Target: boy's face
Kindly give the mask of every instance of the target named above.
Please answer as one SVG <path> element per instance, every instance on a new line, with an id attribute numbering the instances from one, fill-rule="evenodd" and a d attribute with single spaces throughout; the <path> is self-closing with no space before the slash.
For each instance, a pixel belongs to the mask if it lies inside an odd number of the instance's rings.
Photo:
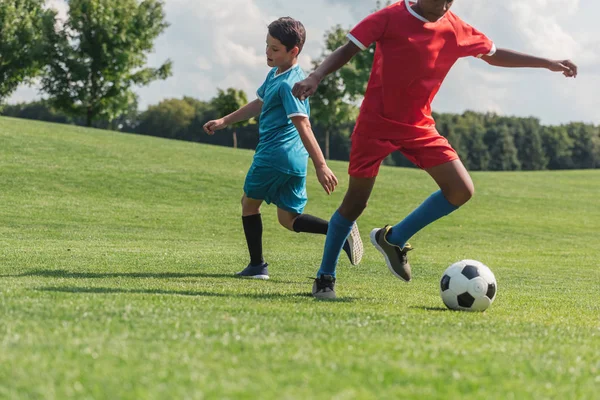
<path id="1" fill-rule="evenodd" d="M 445 15 L 445 14 L 451 7 L 454 2 L 453 0 L 418 0 L 417 3 L 418 6 L 422 12 L 422 16 L 432 22 L 436 21 Z"/>
<path id="2" fill-rule="evenodd" d="M 277 39 L 268 34 L 267 37 L 267 44 L 266 49 L 267 63 L 269 67 L 276 67 L 289 66 L 293 63 L 299 52 L 298 47 L 294 47 L 288 52 L 285 46 Z"/>

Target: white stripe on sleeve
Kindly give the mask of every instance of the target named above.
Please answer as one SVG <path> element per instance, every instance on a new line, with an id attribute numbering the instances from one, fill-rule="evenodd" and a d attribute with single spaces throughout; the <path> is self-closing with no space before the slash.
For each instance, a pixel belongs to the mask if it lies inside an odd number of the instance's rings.
<path id="1" fill-rule="evenodd" d="M 357 38 L 352 35 L 353 34 L 348 33 L 347 36 L 347 38 L 351 41 L 362 50 L 366 50 L 368 48 L 360 42 Z"/>
<path id="2" fill-rule="evenodd" d="M 492 43 L 492 47 L 489 53 L 485 54 L 487 56 L 492 56 L 496 53 L 497 49 L 494 43 Z M 477 57 L 477 58 L 481 58 L 484 54 L 479 54 Z"/>
<path id="3" fill-rule="evenodd" d="M 308 118 L 308 115 L 303 113 L 293 113 L 289 115 L 286 117 L 290 118 L 298 116 L 302 116 Z"/>

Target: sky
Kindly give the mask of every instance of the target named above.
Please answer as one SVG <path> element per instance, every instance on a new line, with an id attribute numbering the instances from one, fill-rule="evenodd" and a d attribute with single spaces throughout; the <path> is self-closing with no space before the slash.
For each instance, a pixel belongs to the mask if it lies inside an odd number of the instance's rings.
<path id="1" fill-rule="evenodd" d="M 490 66 L 478 59 L 462 59 L 454 66 L 433 104 L 434 111 L 460 113 L 469 110 L 484 112 L 490 111 L 505 115 L 538 117 L 544 124 L 558 124 L 579 121 L 600 124 L 600 27 L 596 20 L 600 12 L 600 3 L 595 0 L 455 0 L 452 10 L 464 20 L 486 34 L 500 48 L 507 48 L 548 58 L 571 59 L 580 67 L 577 79 L 566 79 L 561 75 L 544 70 L 504 69 Z M 307 42 L 298 62 L 308 72 L 311 68 L 311 60 L 318 58 L 323 52 L 323 37 L 327 30 L 337 24 L 349 29 L 375 9 L 375 0 L 165 0 L 166 17 L 171 26 L 156 40 L 154 52 L 148 56 L 148 66 L 159 67 L 167 58 L 174 62 L 173 76 L 163 81 L 157 81 L 137 90 L 141 110 L 166 98 L 189 96 L 208 101 L 215 96 L 218 88 L 234 87 L 246 91 L 250 101 L 268 73 L 264 51 L 268 23 L 282 16 L 290 16 L 303 22 L 307 30 Z M 19 88 L 8 102 L 28 101 L 41 97 L 36 86 Z M 64 0 L 47 0 L 47 6 L 58 10 L 60 19 L 66 18 L 67 7 Z"/>

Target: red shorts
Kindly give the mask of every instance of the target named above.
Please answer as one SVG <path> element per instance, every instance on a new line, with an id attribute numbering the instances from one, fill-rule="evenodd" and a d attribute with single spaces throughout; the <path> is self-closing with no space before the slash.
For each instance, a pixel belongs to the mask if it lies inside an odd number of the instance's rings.
<path id="1" fill-rule="evenodd" d="M 351 138 L 352 143 L 351 147 L 349 168 L 348 172 L 350 176 L 361 178 L 368 178 L 377 176 L 380 165 L 384 159 L 394 151 L 400 151 L 407 159 L 420 168 L 425 169 L 433 167 L 458 159 L 458 155 L 445 138 L 432 129 L 431 133 L 417 136 L 392 140 L 372 138 L 367 135 L 354 133 Z"/>

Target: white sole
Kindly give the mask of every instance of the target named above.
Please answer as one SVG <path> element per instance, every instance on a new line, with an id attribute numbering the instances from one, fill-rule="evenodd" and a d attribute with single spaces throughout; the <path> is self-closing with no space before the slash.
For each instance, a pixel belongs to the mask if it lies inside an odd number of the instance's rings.
<path id="1" fill-rule="evenodd" d="M 351 255 L 352 259 L 350 260 L 351 264 L 355 266 L 360 263 L 364 254 L 364 248 L 360 234 L 356 223 L 355 222 L 350 233 L 347 239 L 350 247 Z"/>
<path id="2" fill-rule="evenodd" d="M 370 234 L 370 238 L 371 242 L 376 249 L 382 254 L 386 262 L 386 264 L 390 272 L 395 276 L 405 282 L 409 282 L 409 280 L 407 280 L 401 276 L 392 268 L 391 263 L 387 255 L 383 249 L 378 244 L 376 239 L 376 235 L 380 228 L 377 228 L 372 230 Z"/>
<path id="3" fill-rule="evenodd" d="M 237 275 L 238 277 L 246 279 L 253 279 L 264 280 L 268 280 L 269 278 L 269 276 L 267 275 L 263 275 L 247 276 Z"/>

